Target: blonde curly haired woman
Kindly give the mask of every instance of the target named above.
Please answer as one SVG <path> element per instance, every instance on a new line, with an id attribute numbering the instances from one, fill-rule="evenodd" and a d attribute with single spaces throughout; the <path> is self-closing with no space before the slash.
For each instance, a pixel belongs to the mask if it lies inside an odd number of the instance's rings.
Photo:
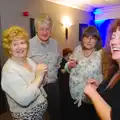
<path id="1" fill-rule="evenodd" d="M 9 108 L 13 117 L 13 119 L 18 120 L 43 120 L 43 117 L 45 112 L 47 108 L 47 104 L 46 95 L 42 86 L 45 74 L 46 74 L 47 70 L 47 66 L 43 64 L 39 64 L 37 65 L 29 58 L 27 56 L 28 51 L 29 47 L 29 38 L 27 32 L 22 28 L 18 26 L 13 26 L 4 31 L 3 36 L 3 47 L 5 51 L 9 58 L 3 67 L 2 72 L 2 78 L 1 83 L 3 91 L 6 93 L 7 100 L 9 105 Z"/>

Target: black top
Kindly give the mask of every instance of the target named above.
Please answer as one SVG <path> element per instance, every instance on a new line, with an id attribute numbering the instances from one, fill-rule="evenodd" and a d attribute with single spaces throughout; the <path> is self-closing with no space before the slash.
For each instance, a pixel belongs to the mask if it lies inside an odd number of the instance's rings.
<path id="1" fill-rule="evenodd" d="M 120 79 L 113 88 L 110 88 L 106 89 L 107 85 L 108 85 L 109 81 L 105 81 L 99 86 L 98 91 L 105 101 L 110 105 L 112 109 L 111 112 L 111 120 L 120 120 Z"/>

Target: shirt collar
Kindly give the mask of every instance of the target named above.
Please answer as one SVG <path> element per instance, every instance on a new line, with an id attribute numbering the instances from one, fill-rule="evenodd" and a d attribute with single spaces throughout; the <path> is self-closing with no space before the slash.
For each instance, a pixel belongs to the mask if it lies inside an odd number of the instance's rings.
<path id="1" fill-rule="evenodd" d="M 36 34 L 37 40 L 38 40 L 40 44 L 45 45 L 49 44 L 49 40 L 46 42 L 42 42 L 44 41 L 40 40 L 38 36 Z"/>

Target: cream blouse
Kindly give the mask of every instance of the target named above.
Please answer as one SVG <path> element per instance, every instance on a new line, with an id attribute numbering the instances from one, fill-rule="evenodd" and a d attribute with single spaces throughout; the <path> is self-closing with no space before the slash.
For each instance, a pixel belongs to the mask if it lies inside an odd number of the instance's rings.
<path id="1" fill-rule="evenodd" d="M 72 58 L 77 60 L 78 62 L 77 66 L 71 70 L 69 83 L 70 91 L 71 95 L 74 100 L 76 100 L 76 104 L 77 102 L 79 107 L 81 104 L 81 100 L 82 100 L 87 103 L 90 103 L 89 99 L 84 95 L 83 90 L 89 78 L 90 79 L 95 79 L 99 81 L 99 83 L 103 80 L 103 76 L 101 68 L 101 54 L 102 50 L 96 51 L 92 53 L 89 57 L 85 57 L 82 50 L 81 46 L 80 45 L 77 47 L 76 48 L 71 56 Z"/>

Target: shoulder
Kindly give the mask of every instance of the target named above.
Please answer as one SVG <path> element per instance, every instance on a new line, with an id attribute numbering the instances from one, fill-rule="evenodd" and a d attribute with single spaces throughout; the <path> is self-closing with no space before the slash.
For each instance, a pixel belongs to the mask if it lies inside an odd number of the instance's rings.
<path id="1" fill-rule="evenodd" d="M 38 44 L 37 41 L 38 37 L 37 39 L 37 36 L 34 37 L 29 40 L 30 46 L 34 46 L 34 45 Z"/>
<path id="2" fill-rule="evenodd" d="M 75 48 L 74 52 L 80 52 L 82 49 L 81 45 L 79 45 Z"/>
<path id="3" fill-rule="evenodd" d="M 35 66 L 37 65 L 32 59 L 28 57 L 27 59 L 29 63 Z"/>
<path id="4" fill-rule="evenodd" d="M 9 58 L 4 65 L 2 69 L 2 72 L 10 72 L 11 71 L 12 72 L 14 68 L 17 68 L 16 64 L 11 60 Z"/>
<path id="5" fill-rule="evenodd" d="M 34 42 L 35 39 L 37 39 L 37 36 L 35 36 L 28 41 L 33 42 Z"/>
<path id="6" fill-rule="evenodd" d="M 56 40 L 52 38 L 49 38 L 49 42 L 52 44 L 56 44 L 57 45 L 58 44 Z"/>
<path id="7" fill-rule="evenodd" d="M 95 54 L 100 57 L 101 57 L 102 53 L 103 55 L 103 50 L 101 49 L 96 51 L 95 50 Z"/>

